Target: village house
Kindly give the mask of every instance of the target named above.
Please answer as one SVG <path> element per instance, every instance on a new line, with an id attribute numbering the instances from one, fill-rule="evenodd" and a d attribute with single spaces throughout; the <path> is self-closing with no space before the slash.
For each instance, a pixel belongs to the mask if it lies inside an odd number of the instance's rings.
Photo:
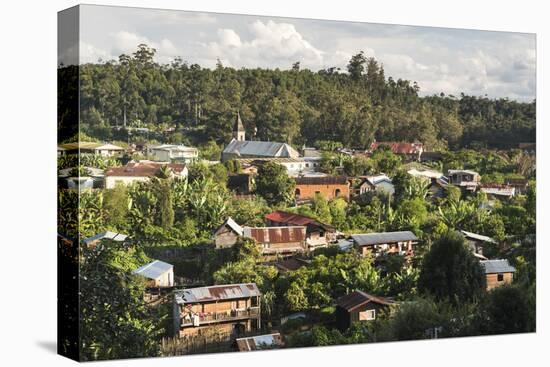
<path id="1" fill-rule="evenodd" d="M 297 201 L 312 200 L 316 194 L 322 194 L 326 199 L 342 198 L 349 201 L 350 193 L 350 186 L 346 176 L 309 176 L 307 177 L 295 177 L 295 197 Z"/>
<path id="2" fill-rule="evenodd" d="M 515 196 L 515 188 L 511 186 L 507 185 L 493 184 L 482 184 L 479 188 L 480 192 L 486 193 L 488 197 L 499 198 L 509 198 Z"/>
<path id="3" fill-rule="evenodd" d="M 529 180 L 522 178 L 509 178 L 505 179 L 504 184 L 512 187 L 515 189 L 515 193 L 519 195 L 522 195 L 526 193 L 529 186 Z"/>
<path id="4" fill-rule="evenodd" d="M 222 152 L 221 157 L 222 163 L 232 159 L 245 158 L 298 158 L 300 153 L 288 144 L 277 142 L 253 141 L 246 140 L 245 135 L 245 130 L 239 114 L 237 115 L 232 134 L 233 138 L 232 139 Z"/>
<path id="5" fill-rule="evenodd" d="M 377 315 L 381 310 L 393 305 L 396 305 L 396 302 L 386 298 L 371 295 L 360 290 L 357 290 L 339 298 L 336 302 L 336 326 L 343 332 L 349 328 L 354 323 L 362 321 L 372 321 L 376 319 Z"/>
<path id="6" fill-rule="evenodd" d="M 114 156 L 122 153 L 126 150 L 119 146 L 107 143 L 85 142 L 80 141 L 78 142 L 62 144 L 58 147 L 58 155 L 72 154 L 89 153 L 98 155 L 106 157 Z"/>
<path id="7" fill-rule="evenodd" d="M 159 145 L 151 146 L 147 148 L 148 155 L 157 161 L 168 162 L 192 163 L 198 159 L 198 149 L 193 147 L 189 147 L 182 145 L 161 144 L 163 145 Z"/>
<path id="8" fill-rule="evenodd" d="M 371 154 L 381 146 L 388 146 L 393 153 L 404 157 L 409 160 L 420 161 L 424 148 L 422 143 L 393 142 L 373 142 L 370 147 L 369 152 Z"/>
<path id="9" fill-rule="evenodd" d="M 306 226 L 283 226 L 281 227 L 243 227 L 243 237 L 252 238 L 259 246 L 263 255 L 267 257 L 288 256 L 298 253 L 306 252 L 308 250 L 306 242 Z"/>
<path id="10" fill-rule="evenodd" d="M 101 241 L 106 240 L 125 243 L 129 237 L 127 235 L 110 231 L 105 231 L 84 239 L 82 240 L 84 244 L 88 247 L 94 247 L 101 243 Z"/>
<path id="11" fill-rule="evenodd" d="M 483 255 L 483 248 L 488 244 L 498 244 L 495 240 L 487 236 L 482 235 L 462 230 L 461 232 L 465 239 L 466 244 L 471 250 L 474 255 L 479 258 L 484 260 L 488 259 Z"/>
<path id="12" fill-rule="evenodd" d="M 276 349 L 280 348 L 283 344 L 282 338 L 280 333 L 274 333 L 270 334 L 260 335 L 243 338 L 237 338 L 236 341 L 237 347 L 239 351 L 248 351 L 263 350 Z"/>
<path id="13" fill-rule="evenodd" d="M 362 177 L 363 180 L 359 187 L 359 195 L 364 195 L 369 192 L 376 191 L 383 192 L 392 196 L 395 192 L 395 188 L 390 178 L 384 174 L 380 174 L 376 175 L 366 176 Z"/>
<path id="14" fill-rule="evenodd" d="M 105 173 L 105 188 L 110 189 L 114 188 L 117 183 L 128 185 L 137 182 L 144 182 L 148 181 L 153 177 L 158 176 L 163 166 L 168 166 L 171 172 L 172 178 L 186 178 L 188 174 L 188 169 L 185 164 L 167 163 L 154 162 L 150 161 L 142 161 L 138 162 L 132 162 L 120 167 L 110 167 Z"/>
<path id="15" fill-rule="evenodd" d="M 241 237 L 253 239 L 261 250 L 262 255 L 267 257 L 291 255 L 308 251 L 306 236 L 306 226 L 285 226 L 257 227 L 241 226 L 235 222 L 232 218 L 229 218 L 215 230 L 212 237 L 214 241 L 216 249 L 220 249 L 233 247 Z"/>
<path id="16" fill-rule="evenodd" d="M 141 276 L 147 279 L 147 286 L 150 288 L 155 288 L 174 287 L 174 276 L 173 265 L 167 263 L 159 260 L 155 260 L 133 271 L 133 275 L 134 274 Z"/>
<path id="17" fill-rule="evenodd" d="M 104 188 L 104 170 L 92 167 L 83 167 L 84 171 L 79 173 L 75 167 L 60 170 L 58 174 L 58 188 L 75 189 L 87 189 Z"/>
<path id="18" fill-rule="evenodd" d="M 480 263 L 484 269 L 486 278 L 486 286 L 488 291 L 505 284 L 511 284 L 513 280 L 514 274 L 516 270 L 514 267 L 509 264 L 508 260 L 504 259 L 498 259 L 496 260 L 484 260 L 480 261 Z"/>
<path id="19" fill-rule="evenodd" d="M 215 244 L 216 249 L 228 248 L 235 245 L 239 238 L 243 236 L 243 228 L 238 224 L 230 217 L 225 220 L 223 224 L 218 227 L 214 232 L 213 237 Z"/>
<path id="20" fill-rule="evenodd" d="M 455 185 L 465 189 L 469 191 L 475 191 L 479 184 L 481 177 L 477 172 L 470 170 L 454 170 L 450 169 L 452 170 L 448 170 L 448 178 L 449 184 Z"/>
<path id="21" fill-rule="evenodd" d="M 400 231 L 396 232 L 370 233 L 351 235 L 351 239 L 356 247 L 358 248 L 362 256 L 366 256 L 371 255 L 375 258 L 386 255 L 400 255 L 409 257 L 414 256 L 413 245 L 417 243 L 418 239 L 411 231 Z"/>
<path id="22" fill-rule="evenodd" d="M 255 283 L 244 283 L 240 284 L 218 285 L 174 291 L 173 313 L 174 331 L 179 338 L 192 337 L 198 335 L 208 335 L 213 332 L 225 334 L 227 339 L 231 339 L 243 333 L 261 329 L 261 314 L 260 310 L 261 294 Z"/>
<path id="23" fill-rule="evenodd" d="M 312 218 L 303 215 L 281 211 L 275 211 L 265 216 L 267 225 L 270 226 L 306 226 L 306 243 L 309 250 L 315 249 L 315 248 L 327 246 L 328 244 L 336 241 L 336 230 L 333 226 L 322 223 Z"/>

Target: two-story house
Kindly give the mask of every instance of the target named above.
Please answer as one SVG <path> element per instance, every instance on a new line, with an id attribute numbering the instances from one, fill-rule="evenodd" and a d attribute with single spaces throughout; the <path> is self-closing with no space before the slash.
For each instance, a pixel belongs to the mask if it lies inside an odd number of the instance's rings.
<path id="1" fill-rule="evenodd" d="M 177 336 L 182 338 L 200 335 L 207 335 L 213 332 L 224 333 L 230 339 L 247 332 L 260 329 L 261 323 L 260 308 L 261 294 L 255 282 L 238 284 L 218 285 L 180 290 L 176 291 L 174 295 L 173 311 L 174 329 Z"/>

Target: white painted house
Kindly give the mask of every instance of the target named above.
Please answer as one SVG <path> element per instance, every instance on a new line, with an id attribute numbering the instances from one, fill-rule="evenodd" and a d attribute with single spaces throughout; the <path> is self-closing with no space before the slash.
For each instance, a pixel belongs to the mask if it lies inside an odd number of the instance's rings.
<path id="1" fill-rule="evenodd" d="M 174 286 L 174 278 L 173 265 L 167 263 L 159 260 L 154 260 L 154 261 L 143 266 L 133 271 L 134 274 L 142 276 L 148 279 L 148 287 L 170 287 Z"/>
<path id="2" fill-rule="evenodd" d="M 172 162 L 179 162 L 190 163 L 198 159 L 198 155 L 199 153 L 197 148 L 181 145 L 177 145 L 163 144 L 159 145 L 151 146 L 147 148 L 148 155 L 152 157 L 155 161 Z"/>
<path id="3" fill-rule="evenodd" d="M 363 182 L 360 186 L 360 195 L 366 194 L 367 192 L 374 191 L 381 191 L 393 195 L 396 191 L 391 179 L 387 175 L 383 174 L 378 175 L 366 176 Z"/>

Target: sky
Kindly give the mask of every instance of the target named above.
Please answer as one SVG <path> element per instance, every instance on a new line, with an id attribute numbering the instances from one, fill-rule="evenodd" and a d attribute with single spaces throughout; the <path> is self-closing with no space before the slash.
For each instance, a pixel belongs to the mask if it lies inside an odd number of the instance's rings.
<path id="1" fill-rule="evenodd" d="M 211 68 L 220 60 L 224 66 L 253 68 L 257 67 L 288 69 L 298 60 L 302 67 L 315 71 L 331 67 L 345 69 L 351 56 L 361 51 L 382 63 L 387 77 L 400 78 L 418 82 L 421 95 L 445 93 L 457 96 L 461 93 L 494 98 L 505 97 L 520 101 L 532 101 L 536 94 L 536 39 L 534 34 L 426 27 L 320 20 L 240 15 L 134 8 L 83 5 L 80 16 L 80 63 L 117 59 L 121 53 L 133 53 L 141 42 L 157 49 L 156 62 L 168 63 L 178 56 L 189 63 Z"/>

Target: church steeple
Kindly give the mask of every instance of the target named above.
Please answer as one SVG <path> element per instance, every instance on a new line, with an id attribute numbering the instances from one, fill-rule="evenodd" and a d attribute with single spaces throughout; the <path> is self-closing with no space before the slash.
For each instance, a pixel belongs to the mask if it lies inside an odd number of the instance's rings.
<path id="1" fill-rule="evenodd" d="M 241 113 L 237 112 L 236 118 L 233 129 L 232 136 L 232 137 L 238 141 L 245 141 L 245 131 L 244 126 L 241 119 L 240 114 Z"/>

